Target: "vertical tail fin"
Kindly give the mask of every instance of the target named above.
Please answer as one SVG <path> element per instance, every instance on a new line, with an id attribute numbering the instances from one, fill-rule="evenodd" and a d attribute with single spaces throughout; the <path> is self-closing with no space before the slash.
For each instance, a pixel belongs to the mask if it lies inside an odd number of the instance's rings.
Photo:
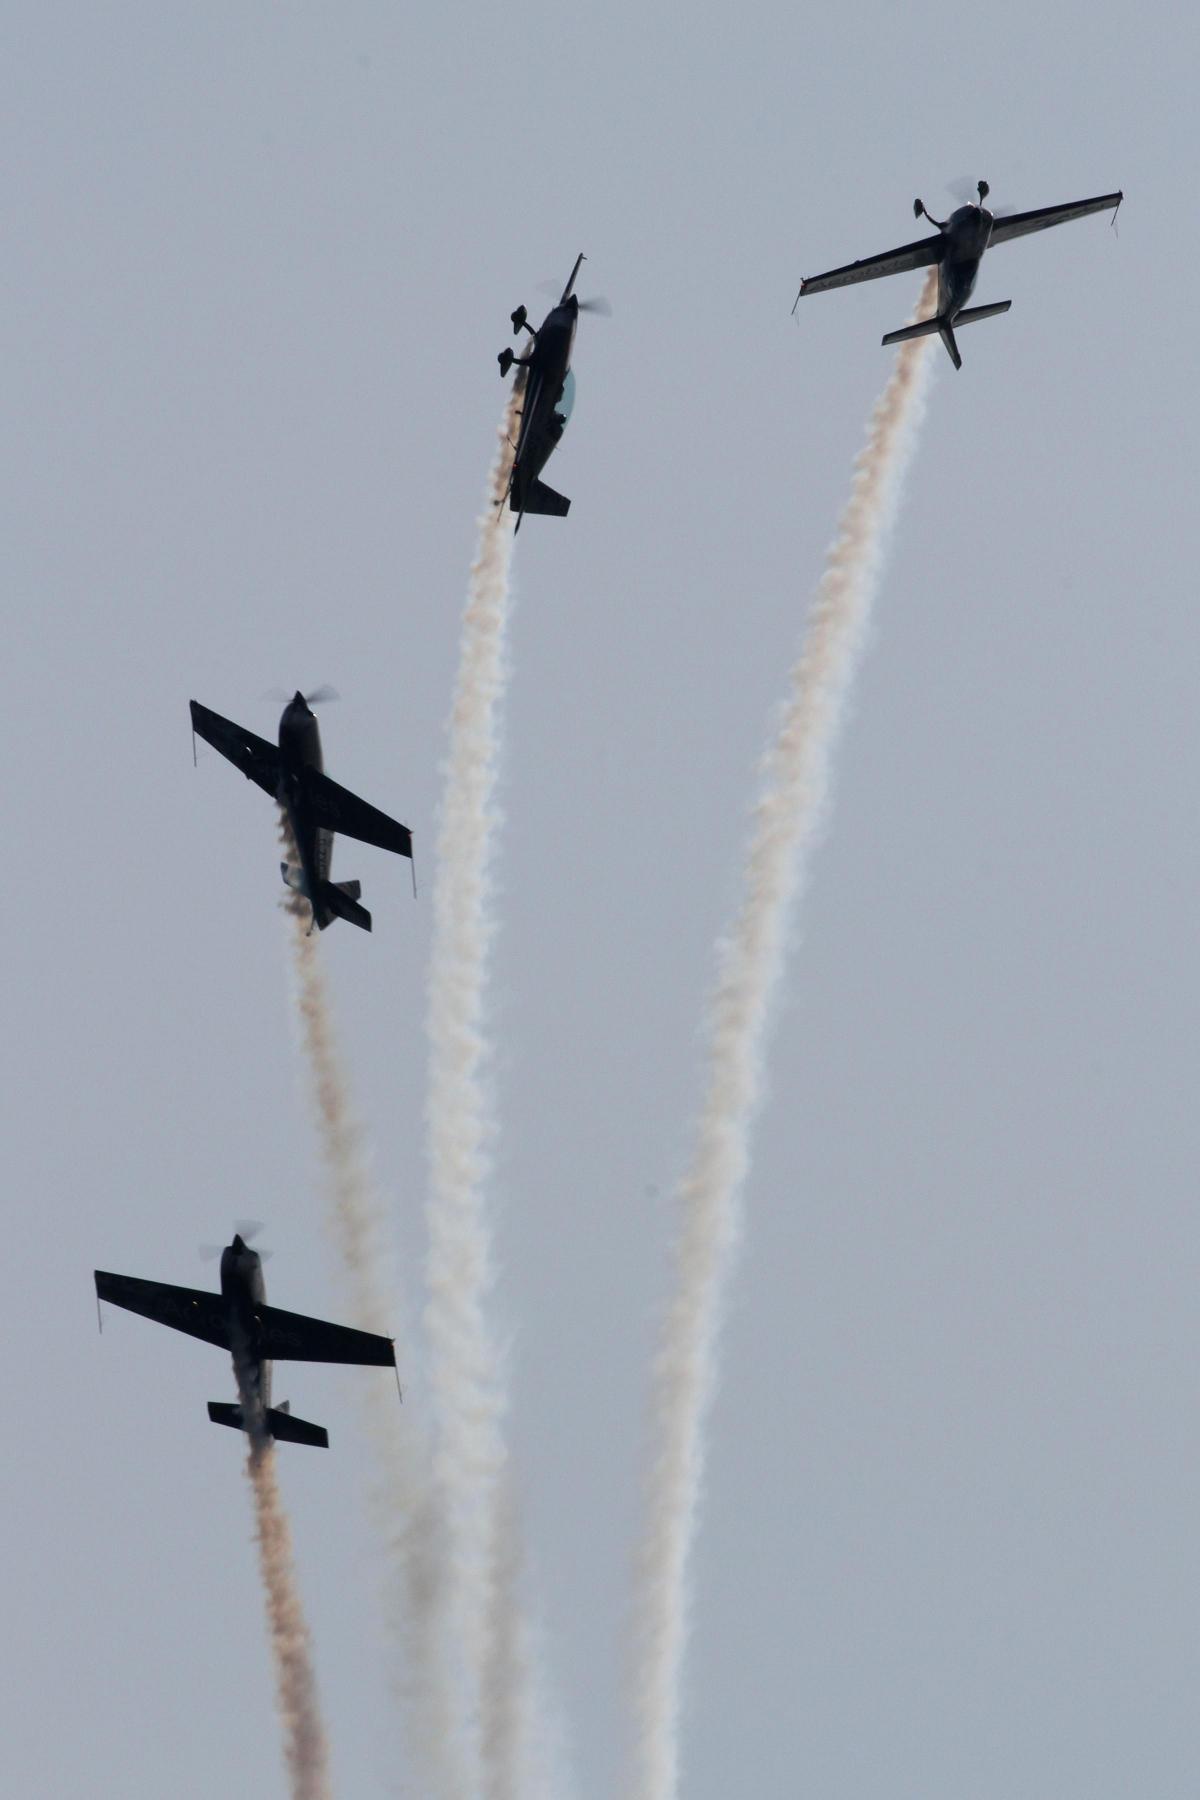
<path id="1" fill-rule="evenodd" d="M 942 324 L 939 329 L 942 340 L 956 370 L 961 369 L 962 361 L 957 345 L 953 329 L 949 324 Z"/>

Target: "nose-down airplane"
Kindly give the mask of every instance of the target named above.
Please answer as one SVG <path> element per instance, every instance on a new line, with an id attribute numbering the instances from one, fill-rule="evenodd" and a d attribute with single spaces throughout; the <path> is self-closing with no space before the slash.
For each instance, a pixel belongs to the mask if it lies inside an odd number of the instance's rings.
<path id="1" fill-rule="evenodd" d="M 232 1356 L 240 1403 L 208 1402 L 209 1420 L 245 1431 L 259 1444 L 270 1438 L 328 1448 L 326 1429 L 291 1415 L 287 1402 L 275 1409 L 271 1404 L 272 1360 L 295 1360 L 395 1367 L 394 1344 L 386 1337 L 290 1313 L 266 1304 L 260 1256 L 237 1233 L 221 1253 L 220 1294 L 145 1280 L 97 1270 L 95 1276 L 97 1297 L 225 1349 Z"/>
<path id="2" fill-rule="evenodd" d="M 360 904 L 361 884 L 356 880 L 335 883 L 328 879 L 335 831 L 412 859 L 411 831 L 341 787 L 324 774 L 318 723 L 307 698 L 298 690 L 281 715 L 277 747 L 192 700 L 190 706 L 193 730 L 274 798 L 286 812 L 301 868 L 282 863 L 283 881 L 310 901 L 314 926 L 323 931 L 337 916 L 371 931 L 371 914 Z"/>
<path id="3" fill-rule="evenodd" d="M 977 183 L 978 203 L 963 204 L 944 221 L 935 220 L 919 198 L 914 203 L 914 216 L 927 218 L 937 229 L 937 234 L 873 257 L 866 258 L 803 281 L 792 314 L 801 296 L 937 264 L 939 269 L 937 311 L 932 318 L 885 334 L 881 343 L 889 345 L 938 332 L 956 369 L 962 368 L 954 328 L 1004 313 L 1012 306 L 1009 300 L 968 309 L 983 253 L 992 246 L 1089 214 L 1118 208 L 1124 196 L 1121 191 L 1071 203 L 997 217 L 983 206 L 990 190 L 987 181 Z"/>
<path id="4" fill-rule="evenodd" d="M 580 311 L 606 312 L 605 301 L 580 301 L 573 290 L 584 255 L 580 253 L 562 295 L 536 332 L 528 323 L 525 305 L 520 305 L 511 316 L 513 331 L 529 331 L 533 341 L 526 355 L 517 357 L 511 348 L 503 350 L 498 357 L 502 378 L 514 365 L 523 371 L 524 384 L 520 426 L 507 498 L 511 509 L 518 513 L 517 530 L 525 513 L 566 516 L 571 501 L 539 481 L 540 472 L 562 437 L 574 403 L 575 385 L 569 362 Z"/>

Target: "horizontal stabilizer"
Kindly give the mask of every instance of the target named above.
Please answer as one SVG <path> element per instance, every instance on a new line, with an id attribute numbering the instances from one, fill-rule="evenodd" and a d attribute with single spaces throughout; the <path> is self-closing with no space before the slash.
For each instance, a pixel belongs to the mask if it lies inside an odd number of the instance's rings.
<path id="1" fill-rule="evenodd" d="M 328 1448 L 328 1433 L 324 1428 L 295 1417 L 285 1408 L 267 1410 L 264 1416 L 269 1434 L 277 1440 L 307 1444 L 313 1447 Z M 235 1404 L 209 1401 L 207 1409 L 210 1421 L 239 1430 L 245 1430 L 241 1406 Z"/>
<path id="2" fill-rule="evenodd" d="M 358 903 L 362 884 L 356 880 L 339 883 L 323 881 L 320 891 L 321 908 L 317 921 L 323 930 L 333 916 L 340 917 L 369 932 L 372 928 L 371 913 Z"/>
<path id="3" fill-rule="evenodd" d="M 570 499 L 563 496 L 539 480 L 534 480 L 519 497 L 514 489 L 513 502 L 514 509 L 526 513 L 559 516 L 566 516 L 571 504 Z"/>
<path id="4" fill-rule="evenodd" d="M 285 1409 L 270 1409 L 266 1416 L 272 1436 L 277 1440 L 298 1443 L 320 1448 L 328 1448 L 328 1434 L 325 1428 L 296 1417 Z"/>
<path id="5" fill-rule="evenodd" d="M 1005 313 L 1009 310 L 1012 303 L 1010 299 L 1003 302 L 989 304 L 960 311 L 954 319 L 955 328 Z"/>
<path id="6" fill-rule="evenodd" d="M 880 342 L 885 346 L 908 341 L 939 332 L 942 326 L 942 320 L 936 317 L 887 333 Z"/>

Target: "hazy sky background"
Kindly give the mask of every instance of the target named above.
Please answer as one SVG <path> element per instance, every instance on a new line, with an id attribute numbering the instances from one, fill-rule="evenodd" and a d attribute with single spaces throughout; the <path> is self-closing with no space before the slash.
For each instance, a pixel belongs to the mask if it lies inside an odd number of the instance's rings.
<path id="1" fill-rule="evenodd" d="M 774 1039 L 716 1415 L 686 1703 L 688 1800 L 1193 1796 L 1197 1785 L 1197 1024 L 1197 259 L 1191 182 L 1198 28 L 1177 7 L 834 7 L 235 5 L 50 8 L 12 3 L 1 20 L 6 234 L 3 497 L 8 882 L 4 1132 L 10 1167 L 6 1250 L 0 1784 L 10 1795 L 285 1793 L 241 1445 L 203 1410 L 232 1391 L 227 1358 L 116 1311 L 95 1336 L 92 1267 L 206 1286 L 194 1246 L 263 1217 L 275 1302 L 351 1322 L 331 1249 L 293 1028 L 272 808 L 211 751 L 190 761 L 188 697 L 272 736 L 270 688 L 333 682 L 344 698 L 321 715 L 329 772 L 414 827 L 422 896 L 381 852 L 340 843 L 334 874 L 362 878 L 374 937 L 338 925 L 322 939 L 354 1086 L 397 1223 L 400 1330 L 421 1304 L 425 991 L 435 808 L 465 578 L 504 392 L 495 364 L 513 308 L 588 252 L 580 288 L 609 295 L 616 316 L 580 324 L 575 417 L 547 475 L 574 502 L 569 520 L 530 519 L 518 539 L 495 1016 L 500 1114 L 497 1329 L 513 1343 L 513 1445 L 551 1663 L 582 1797 L 614 1792 L 624 1729 L 622 1658 L 647 1352 L 666 1267 L 667 1197 L 688 1145 L 712 942 L 734 906 L 753 772 L 888 359 L 878 337 L 906 319 L 917 277 L 791 304 L 801 276 L 908 239 L 914 193 L 939 210 L 950 178 L 987 176 L 996 202 L 1028 207 L 1124 187 L 1118 235 L 1096 218 L 995 251 L 975 297 L 1014 303 L 938 368 Z M 358 1391 L 383 1373 L 281 1367 L 275 1392 L 331 1431 L 330 1453 L 280 1452 L 340 1795 L 390 1795 L 407 1765 L 386 1677 Z"/>

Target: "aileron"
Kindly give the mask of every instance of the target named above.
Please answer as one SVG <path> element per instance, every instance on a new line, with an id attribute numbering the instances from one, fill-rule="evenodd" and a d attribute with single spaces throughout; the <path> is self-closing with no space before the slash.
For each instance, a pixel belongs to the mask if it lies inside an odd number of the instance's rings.
<path id="1" fill-rule="evenodd" d="M 864 258 L 814 277 L 803 279 L 797 298 L 895 274 L 930 266 L 941 260 L 945 250 L 945 241 L 939 234 L 869 258 Z"/>
<path id="2" fill-rule="evenodd" d="M 264 1306 L 258 1312 L 259 1340 L 263 1353 L 278 1361 L 291 1360 L 395 1367 L 394 1343 L 386 1337 L 289 1312 L 272 1306 Z"/>
<path id="3" fill-rule="evenodd" d="M 231 1347 L 227 1313 L 218 1294 L 98 1270 L 94 1273 L 98 1298 L 227 1350 Z"/>
<path id="4" fill-rule="evenodd" d="M 1123 192 L 1117 192 L 1059 206 L 1052 206 L 1010 215 L 994 220 L 989 245 L 994 245 L 1049 228 L 1074 219 L 1105 211 L 1117 211 L 1123 199 Z"/>
<path id="5" fill-rule="evenodd" d="M 222 754 L 265 791 L 273 796 L 277 794 L 279 783 L 280 759 L 277 747 L 193 700 L 190 704 L 193 731 Z"/>

